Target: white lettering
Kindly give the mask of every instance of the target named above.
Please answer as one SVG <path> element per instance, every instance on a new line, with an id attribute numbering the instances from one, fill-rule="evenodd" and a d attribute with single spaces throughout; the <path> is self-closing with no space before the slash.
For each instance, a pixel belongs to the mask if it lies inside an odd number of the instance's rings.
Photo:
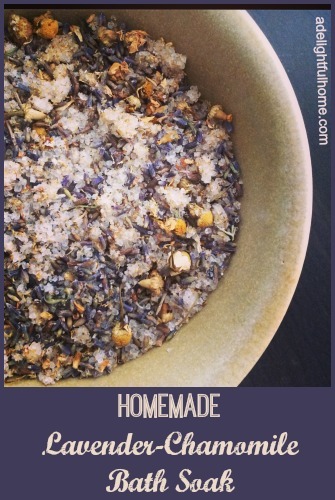
<path id="1" fill-rule="evenodd" d="M 228 469 L 223 472 L 220 478 L 211 478 L 204 480 L 197 478 L 191 481 L 187 478 L 193 473 L 190 469 L 183 469 L 179 475 L 182 485 L 176 484 L 175 490 L 179 493 L 183 493 L 189 490 L 192 493 L 201 491 L 208 492 L 232 492 L 235 488 L 235 486 L 232 486 L 233 480 L 231 477 L 232 469 Z"/>
<path id="2" fill-rule="evenodd" d="M 130 476 L 129 471 L 125 469 L 114 469 L 109 475 L 109 480 L 113 483 L 105 488 L 108 493 L 118 492 L 123 493 L 127 491 L 131 492 L 164 492 L 169 488 L 167 485 L 167 481 L 165 477 L 165 469 L 158 470 L 155 475 L 151 471 L 143 478 L 136 477 L 132 479 L 128 480 Z"/>
<path id="3" fill-rule="evenodd" d="M 185 418 L 191 416 L 195 418 L 216 417 L 221 416 L 218 410 L 218 399 L 221 395 L 217 393 L 208 394 L 197 394 L 195 397 L 191 392 L 186 395 L 181 394 L 177 397 L 171 394 L 165 393 L 154 394 L 151 398 L 146 394 L 141 395 L 136 393 L 131 395 L 127 394 L 126 395 L 118 394 L 118 417 L 151 418 Z"/>

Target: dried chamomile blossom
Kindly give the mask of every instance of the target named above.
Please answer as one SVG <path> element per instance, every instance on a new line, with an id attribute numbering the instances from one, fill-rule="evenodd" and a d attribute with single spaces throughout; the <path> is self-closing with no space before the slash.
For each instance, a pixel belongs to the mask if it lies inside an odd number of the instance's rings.
<path id="1" fill-rule="evenodd" d="M 139 87 L 138 87 L 136 91 L 137 95 L 143 99 L 148 99 L 152 96 L 154 88 L 154 84 L 151 80 L 147 79 L 146 79 L 144 83 Z M 161 103 L 157 103 L 157 107 L 159 107 Z"/>
<path id="2" fill-rule="evenodd" d="M 167 323 L 173 320 L 174 319 L 174 315 L 172 311 L 169 311 L 169 308 L 167 303 L 163 303 L 161 309 L 159 313 L 159 322 L 162 323 Z"/>
<path id="3" fill-rule="evenodd" d="M 184 236 L 187 230 L 187 226 L 186 222 L 182 219 L 178 218 L 179 219 L 175 219 L 175 226 L 173 230 L 175 234 L 176 234 L 179 236 Z"/>
<path id="4" fill-rule="evenodd" d="M 201 228 L 204 228 L 212 226 L 214 221 L 213 213 L 210 211 L 204 211 L 199 217 L 197 221 L 197 226 Z"/>
<path id="5" fill-rule="evenodd" d="M 50 11 L 47 11 L 46 13 L 38 17 L 34 18 L 34 25 L 36 34 L 42 38 L 50 40 L 54 38 L 57 34 L 59 28 L 58 21 L 54 19 Z"/>
<path id="6" fill-rule="evenodd" d="M 46 114 L 40 111 L 36 110 L 32 108 L 28 105 L 24 105 L 23 107 L 24 113 L 24 119 L 28 122 L 42 120 L 43 120 L 48 117 L 47 116 Z"/>
<path id="7" fill-rule="evenodd" d="M 184 114 L 188 115 L 192 115 L 192 110 L 190 106 L 187 102 L 183 101 L 182 101 L 177 104 L 177 109 L 180 109 Z"/>
<path id="8" fill-rule="evenodd" d="M 159 296 L 162 292 L 164 285 L 164 281 L 160 274 L 156 271 L 152 271 L 149 278 L 139 281 L 137 284 L 143 288 L 149 289 L 153 295 Z"/>
<path id="9" fill-rule="evenodd" d="M 233 118 L 232 114 L 226 114 L 223 110 L 221 105 L 213 105 L 215 106 L 211 107 L 208 113 L 206 122 L 209 128 L 213 129 L 214 128 L 215 128 L 218 123 L 218 122 L 223 121 L 231 122 Z"/>
<path id="10" fill-rule="evenodd" d="M 112 330 L 112 334 L 111 338 L 117 348 L 121 348 L 124 347 L 130 343 L 132 338 L 132 331 L 130 327 L 127 323 L 121 322 L 117 322 L 113 328 Z"/>
<path id="11" fill-rule="evenodd" d="M 215 227 L 222 231 L 228 230 L 227 229 L 229 225 L 229 219 L 224 209 L 219 205 L 214 205 L 213 210 L 214 219 Z"/>
<path id="12" fill-rule="evenodd" d="M 11 14 L 9 18 L 8 29 L 10 35 L 14 42 L 21 46 L 27 44 L 31 42 L 33 37 L 33 28 L 31 23 L 25 18 L 21 16 L 15 14 Z"/>
<path id="13" fill-rule="evenodd" d="M 157 141 L 157 144 L 160 145 L 168 143 L 175 141 L 177 141 L 180 137 L 177 131 L 175 130 L 170 130 L 172 131 L 168 132 Z"/>
<path id="14" fill-rule="evenodd" d="M 133 95 L 130 96 L 125 99 L 128 105 L 128 110 L 131 112 L 140 109 L 141 105 L 141 103 L 140 99 L 139 99 Z"/>
<path id="15" fill-rule="evenodd" d="M 159 111 L 157 111 L 160 106 L 160 103 L 151 98 L 150 98 L 148 103 L 146 107 L 146 115 L 149 116 L 150 116 L 158 112 Z"/>
<path id="16" fill-rule="evenodd" d="M 208 210 L 206 210 L 200 206 L 194 203 L 192 203 L 188 205 L 188 209 L 191 216 L 197 218 L 197 226 L 200 228 L 204 228 L 212 226 L 214 222 L 214 217 L 212 211 Z"/>
<path id="17" fill-rule="evenodd" d="M 124 36 L 124 40 L 128 48 L 130 54 L 136 53 L 139 49 L 142 46 L 146 43 L 148 35 L 145 31 L 137 30 L 132 30 L 134 31 L 127 32 Z"/>
<path id="18" fill-rule="evenodd" d="M 200 217 L 204 209 L 195 203 L 190 203 L 187 207 L 189 212 L 191 216 L 196 217 Z"/>
<path id="19" fill-rule="evenodd" d="M 189 193 L 191 189 L 191 184 L 189 180 L 185 177 L 183 177 L 178 184 L 178 186 L 180 189 L 184 189 L 186 193 Z"/>
<path id="20" fill-rule="evenodd" d="M 36 363 L 40 360 L 42 353 L 41 343 L 33 342 L 30 344 L 25 346 L 23 350 L 23 355 L 26 360 L 30 363 L 36 364 L 34 363 Z"/>
<path id="21" fill-rule="evenodd" d="M 97 35 L 98 39 L 106 46 L 109 47 L 114 43 L 116 42 L 118 37 L 116 32 L 105 27 L 102 26 L 98 28 Z"/>
<path id="22" fill-rule="evenodd" d="M 157 221 L 159 226 L 163 229 L 168 232 L 173 232 L 179 236 L 182 236 L 186 234 L 187 228 L 186 222 L 182 219 L 178 218 L 171 218 L 173 217 L 169 218 L 165 221 Z"/>
<path id="23" fill-rule="evenodd" d="M 47 133 L 45 128 L 39 126 L 33 125 L 33 129 L 39 137 L 39 138 L 43 140 L 47 137 Z"/>
<path id="24" fill-rule="evenodd" d="M 116 82 L 116 81 L 123 80 L 128 73 L 129 73 L 129 69 L 128 64 L 124 61 L 120 63 L 117 62 L 113 63 L 110 67 L 108 71 L 108 75 L 111 79 L 112 80 Z"/>
<path id="25" fill-rule="evenodd" d="M 171 273 L 172 275 L 176 275 L 181 273 L 190 271 L 191 267 L 191 259 L 189 253 L 185 251 L 177 250 L 171 254 L 168 261 L 170 268 L 172 272 Z"/>

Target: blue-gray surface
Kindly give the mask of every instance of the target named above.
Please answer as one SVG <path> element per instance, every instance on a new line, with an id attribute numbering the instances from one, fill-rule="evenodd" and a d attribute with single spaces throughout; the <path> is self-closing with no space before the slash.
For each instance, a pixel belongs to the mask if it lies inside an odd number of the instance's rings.
<path id="1" fill-rule="evenodd" d="M 330 386 L 330 338 L 331 334 L 330 313 L 330 146 L 319 146 L 316 68 L 316 56 L 313 50 L 315 43 L 315 29 L 316 17 L 324 17 L 328 37 L 327 58 L 330 62 L 330 11 L 312 10 L 250 10 L 249 12 L 267 37 L 278 55 L 291 81 L 301 108 L 309 140 L 312 161 L 314 194 L 312 228 L 307 255 L 300 281 L 289 309 L 276 335 L 261 359 L 240 385 L 244 386 Z M 330 83 L 327 85 L 327 107 L 330 112 Z M 330 126 L 329 111 L 326 117 Z M 328 74 L 330 79 L 330 68 Z"/>

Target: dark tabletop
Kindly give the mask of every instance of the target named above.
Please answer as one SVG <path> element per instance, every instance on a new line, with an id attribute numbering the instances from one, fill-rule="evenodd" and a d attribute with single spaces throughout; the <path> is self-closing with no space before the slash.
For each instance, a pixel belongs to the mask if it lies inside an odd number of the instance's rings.
<path id="1" fill-rule="evenodd" d="M 280 59 L 289 77 L 298 99 L 306 126 L 311 152 L 313 175 L 313 212 L 311 234 L 306 258 L 300 280 L 288 311 L 280 327 L 265 353 L 240 386 L 330 386 L 330 338 L 331 334 L 330 319 L 330 160 L 330 146 L 319 146 L 316 69 L 316 57 L 313 51 L 315 44 L 315 20 L 317 16 L 324 18 L 328 36 L 327 57 L 330 61 L 330 11 L 312 10 L 250 10 L 249 12 L 267 37 Z M 330 112 L 330 83 L 327 84 L 327 107 Z M 330 126 L 329 111 L 326 117 Z"/>

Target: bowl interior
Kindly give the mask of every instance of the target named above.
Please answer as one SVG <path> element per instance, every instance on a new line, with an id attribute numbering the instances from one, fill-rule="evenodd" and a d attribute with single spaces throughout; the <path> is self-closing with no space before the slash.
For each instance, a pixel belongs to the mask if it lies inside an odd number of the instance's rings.
<path id="1" fill-rule="evenodd" d="M 234 132 L 232 137 L 237 158 L 241 165 L 245 192 L 242 199 L 241 222 L 237 251 L 224 278 L 209 299 L 206 307 L 191 320 L 170 342 L 119 368 L 110 375 L 96 379 L 70 380 L 59 382 L 57 386 L 235 386 L 239 384 L 262 354 L 276 331 L 287 309 L 299 278 L 307 246 L 311 216 L 312 194 L 311 167 L 307 138 L 299 107 L 287 76 L 272 48 L 258 27 L 246 12 L 233 10 L 191 10 L 105 9 L 106 14 L 114 14 L 135 29 L 143 29 L 154 37 L 172 41 L 178 52 L 188 55 L 187 70 L 191 83 L 198 86 L 203 96 L 214 104 L 222 104 L 224 109 L 234 115 Z M 75 22 L 92 13 L 92 9 L 72 10 L 54 9 L 57 19 Z M 21 9 L 15 11 L 30 18 L 37 15 L 42 9 Z M 32 380 L 19 384 L 27 386 L 39 385 Z"/>

